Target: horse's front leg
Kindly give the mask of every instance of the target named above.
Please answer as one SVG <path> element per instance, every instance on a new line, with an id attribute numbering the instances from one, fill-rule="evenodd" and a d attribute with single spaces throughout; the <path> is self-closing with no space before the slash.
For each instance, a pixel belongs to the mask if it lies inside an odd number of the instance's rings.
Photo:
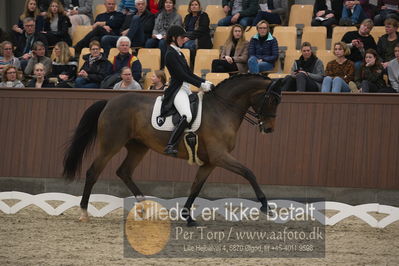
<path id="1" fill-rule="evenodd" d="M 225 153 L 217 159 L 214 163 L 215 165 L 240 175 L 247 179 L 251 185 L 254 190 L 258 200 L 260 201 L 262 205 L 260 209 L 262 212 L 267 213 L 269 209 L 266 197 L 256 180 L 256 178 L 252 171 L 243 165 L 238 161 L 229 153 Z"/>
<path id="2" fill-rule="evenodd" d="M 183 218 L 187 219 L 187 225 L 190 226 L 194 226 L 197 224 L 196 223 L 192 218 L 190 214 L 191 207 L 195 199 L 199 194 L 204 184 L 208 177 L 215 167 L 215 166 L 209 164 L 205 164 L 198 169 L 195 180 L 194 181 L 191 188 L 190 194 L 184 206 L 184 210 L 182 214 Z"/>

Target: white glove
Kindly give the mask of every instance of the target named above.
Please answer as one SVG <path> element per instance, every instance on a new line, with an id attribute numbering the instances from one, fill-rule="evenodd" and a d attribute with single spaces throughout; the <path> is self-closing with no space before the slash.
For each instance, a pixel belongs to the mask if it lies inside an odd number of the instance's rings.
<path id="1" fill-rule="evenodd" d="M 212 82 L 208 81 L 204 81 L 206 82 L 201 83 L 201 87 L 202 91 L 207 92 L 211 91 L 212 87 L 214 86 Z"/>

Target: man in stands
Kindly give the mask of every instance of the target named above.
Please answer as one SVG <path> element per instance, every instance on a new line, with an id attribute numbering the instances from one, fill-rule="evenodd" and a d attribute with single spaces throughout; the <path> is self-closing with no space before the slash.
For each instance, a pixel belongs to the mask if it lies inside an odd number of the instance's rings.
<path id="1" fill-rule="evenodd" d="M 394 51 L 394 49 L 397 43 L 399 43 L 399 33 L 397 32 L 398 28 L 398 21 L 392 18 L 389 18 L 384 21 L 386 34 L 385 34 L 379 38 L 377 45 L 377 51 L 382 60 L 384 68 L 386 68 L 391 60 L 395 58 Z"/>
<path id="2" fill-rule="evenodd" d="M 222 4 L 226 17 L 218 21 L 218 26 L 227 26 L 237 24 L 239 24 L 245 27 L 248 26 L 252 26 L 253 20 L 257 14 L 259 7 L 258 0 L 222 0 Z"/>
<path id="3" fill-rule="evenodd" d="M 388 65 L 387 70 L 390 83 L 393 89 L 397 92 L 399 92 L 399 42 L 395 47 L 394 49 L 395 59 L 391 60 Z"/>

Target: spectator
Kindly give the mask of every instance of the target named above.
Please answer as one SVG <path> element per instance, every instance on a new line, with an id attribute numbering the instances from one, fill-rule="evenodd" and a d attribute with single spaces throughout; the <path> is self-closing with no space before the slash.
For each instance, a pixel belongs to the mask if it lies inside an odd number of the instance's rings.
<path id="1" fill-rule="evenodd" d="M 381 57 L 383 63 L 382 64 L 385 69 L 388 65 L 389 61 L 390 61 L 395 58 L 394 51 L 394 49 L 397 43 L 399 43 L 399 33 L 397 32 L 398 28 L 398 21 L 392 18 L 389 18 L 384 21 L 386 34 L 385 34 L 379 38 L 377 45 L 377 52 L 380 57 Z"/>
<path id="2" fill-rule="evenodd" d="M 378 92 L 386 90 L 386 85 L 385 81 L 383 77 L 384 73 L 384 68 L 379 60 L 378 55 L 376 51 L 372 49 L 368 49 L 365 54 L 365 57 L 363 65 L 362 64 L 360 79 L 356 80 L 357 87 L 358 87 L 360 92 Z"/>
<path id="3" fill-rule="evenodd" d="M 395 19 L 399 22 L 399 1 L 395 0 L 378 0 L 377 8 L 380 10 L 379 14 L 374 17 L 374 22 L 376 26 L 380 26 L 383 25 L 385 20 L 389 18 L 391 18 Z"/>
<path id="4" fill-rule="evenodd" d="M 238 23 L 245 27 L 253 24 L 253 21 L 257 13 L 259 7 L 258 0 L 222 0 L 222 6 L 226 15 L 226 17 L 218 21 L 218 26 L 226 26 L 233 25 Z"/>
<path id="5" fill-rule="evenodd" d="M 100 51 L 101 49 L 100 43 L 97 41 L 92 41 L 89 45 L 90 50 L 90 54 L 84 55 L 83 58 L 85 61 L 82 67 L 78 73 L 75 82 L 75 88 L 100 88 L 100 84 L 105 78 L 108 74 L 112 72 L 112 64 L 105 58 L 103 56 Z"/>
<path id="6" fill-rule="evenodd" d="M 332 92 L 336 93 L 341 92 L 350 92 L 351 90 L 349 86 L 349 82 L 354 81 L 354 63 L 345 57 L 350 54 L 350 50 L 346 43 L 342 42 L 338 42 L 334 44 L 334 54 L 336 57 L 336 59 L 328 62 L 325 73 L 326 77 L 324 77 L 322 85 L 322 92 Z"/>
<path id="7" fill-rule="evenodd" d="M 362 8 L 365 15 L 365 18 L 368 18 L 373 19 L 378 10 L 376 5 L 370 4 L 370 1 L 368 0 L 359 0 L 359 2 Z"/>
<path id="8" fill-rule="evenodd" d="M 52 0 L 49 7 L 46 18 L 44 22 L 44 31 L 42 32 L 46 37 L 49 45 L 52 46 L 61 41 L 65 41 L 68 45 L 72 45 L 72 41 L 70 36 L 68 33 L 69 28 L 71 27 L 71 23 L 69 18 L 64 14 L 65 12 L 62 5 L 59 0 Z"/>
<path id="9" fill-rule="evenodd" d="M 188 7 L 188 13 L 184 19 L 184 27 L 187 33 L 187 34 L 183 48 L 187 48 L 191 51 L 195 51 L 197 49 L 212 49 L 212 44 L 209 27 L 210 21 L 207 13 L 201 10 L 201 4 L 199 0 L 190 0 Z"/>
<path id="10" fill-rule="evenodd" d="M 294 62 L 291 69 L 291 75 L 286 76 L 284 79 L 283 86 L 282 90 L 287 91 L 298 91 L 303 92 L 307 91 L 314 92 L 320 91 L 323 80 L 324 74 L 324 67 L 322 61 L 315 56 L 312 51 L 310 42 L 304 42 L 301 47 L 301 52 L 302 54 L 299 59 Z"/>
<path id="11" fill-rule="evenodd" d="M 167 88 L 166 81 L 166 76 L 164 71 L 162 70 L 156 70 L 151 77 L 152 85 L 147 89 L 152 90 L 164 90 Z"/>
<path id="12" fill-rule="evenodd" d="M 118 39 L 117 46 L 118 51 L 119 49 L 119 54 L 115 56 L 110 60 L 112 64 L 112 74 L 108 75 L 105 80 L 101 84 L 101 88 L 113 88 L 114 84 L 120 81 L 120 72 L 123 67 L 127 66 L 131 68 L 133 74 L 133 78 L 138 82 L 140 81 L 142 73 L 142 69 L 141 64 L 137 57 L 131 54 L 129 51 L 131 43 L 129 37 L 123 36 Z"/>
<path id="13" fill-rule="evenodd" d="M 276 39 L 272 35 L 269 31 L 269 25 L 266 20 L 262 20 L 256 25 L 258 33 L 251 38 L 249 45 L 249 54 L 248 67 L 250 73 L 258 73 L 263 71 L 267 71 L 273 69 L 275 62 L 278 58 L 278 43 Z"/>
<path id="14" fill-rule="evenodd" d="M 78 65 L 76 60 L 71 56 L 70 50 L 66 42 L 60 42 L 55 45 L 53 50 L 53 54 L 51 58 L 52 60 L 52 70 L 49 76 L 53 78 L 57 79 L 57 87 L 68 88 L 73 87 L 73 83 L 76 78 L 76 74 Z"/>
<path id="15" fill-rule="evenodd" d="M 37 5 L 40 12 L 40 15 L 44 17 L 47 15 L 47 12 L 49 8 L 51 0 L 37 0 Z M 62 2 L 64 1 L 62 0 L 61 0 Z"/>
<path id="16" fill-rule="evenodd" d="M 121 0 L 118 6 L 117 11 L 123 13 L 125 15 L 133 14 L 137 12 L 137 10 L 135 6 L 135 0 Z"/>
<path id="17" fill-rule="evenodd" d="M 20 15 L 19 20 L 17 25 L 13 25 L 12 27 L 13 33 L 22 34 L 24 25 L 23 21 L 27 18 L 32 18 L 35 22 L 34 32 L 40 32 L 44 29 L 43 28 L 44 21 L 42 16 L 40 16 L 40 10 L 38 9 L 36 0 L 26 0 L 23 13 Z"/>
<path id="18" fill-rule="evenodd" d="M 328 37 L 331 38 L 332 34 L 332 25 L 336 25 L 339 21 L 341 17 L 343 6 L 343 0 L 316 0 L 314 5 L 314 9 L 313 13 L 314 17 L 311 23 L 312 26 L 326 26 L 327 30 Z"/>
<path id="19" fill-rule="evenodd" d="M 38 41 L 33 44 L 32 51 L 33 56 L 29 59 L 26 67 L 24 70 L 25 75 L 32 75 L 34 70 L 34 66 L 38 63 L 42 63 L 45 67 L 46 71 L 48 74 L 51 70 L 51 59 L 45 56 L 45 46 L 42 42 Z"/>
<path id="20" fill-rule="evenodd" d="M 21 81 L 17 79 L 17 77 L 18 71 L 16 67 L 12 65 L 6 65 L 4 69 L 2 75 L 2 82 L 0 83 L 0 87 L 15 88 L 24 88 L 24 86 Z"/>
<path id="21" fill-rule="evenodd" d="M 132 90 L 140 90 L 142 89 L 139 83 L 133 79 L 132 74 L 130 67 L 122 67 L 120 75 L 121 81 L 115 84 L 113 88 L 113 89 L 117 90 L 121 89 Z"/>
<path id="22" fill-rule="evenodd" d="M 147 2 L 147 8 L 151 13 L 155 15 L 159 13 L 162 9 L 164 5 L 164 0 L 146 0 Z"/>
<path id="23" fill-rule="evenodd" d="M 360 4 L 360 1 L 344 1 L 341 18 L 339 22 L 339 25 L 344 26 L 352 26 L 358 24 L 365 19 L 366 19 L 366 16 Z"/>
<path id="24" fill-rule="evenodd" d="M 231 28 L 229 36 L 226 41 L 223 47 L 220 55 L 220 59 L 213 60 L 212 65 L 212 72 L 220 73 L 229 72 L 233 72 L 237 71 L 241 73 L 246 73 L 248 70 L 247 62 L 248 60 L 248 41 L 245 40 L 244 31 L 243 27 L 239 24 L 236 24 Z"/>
<path id="25" fill-rule="evenodd" d="M 28 83 L 26 87 L 37 88 L 46 88 L 53 87 L 51 83 L 50 84 L 48 80 L 46 77 L 46 71 L 45 66 L 41 63 L 37 63 L 34 67 L 34 73 L 35 77 L 31 80 Z"/>
<path id="26" fill-rule="evenodd" d="M 107 35 L 111 35 L 118 36 L 120 33 L 120 29 L 124 21 L 124 16 L 122 13 L 115 11 L 115 0 L 105 0 L 104 4 L 106 8 L 106 12 L 98 15 L 95 20 L 95 22 L 92 27 L 94 29 L 89 33 L 81 40 L 75 45 L 75 51 L 78 55 L 83 48 L 88 46 L 91 41 L 95 40 L 99 41 L 103 36 Z"/>
<path id="27" fill-rule="evenodd" d="M 389 62 L 387 69 L 389 80 L 390 83 L 392 88 L 395 92 L 399 92 L 399 43 L 395 45 L 394 52 L 395 58 Z"/>
<path id="28" fill-rule="evenodd" d="M 76 26 L 81 25 L 91 25 L 91 22 L 93 18 L 92 11 L 92 6 L 93 0 L 64 0 L 65 5 L 64 3 L 65 8 L 67 11 L 66 13 L 70 20 L 72 25 L 70 29 L 70 36 L 75 30 Z"/>
<path id="29" fill-rule="evenodd" d="M 166 52 L 166 48 L 167 48 L 165 39 L 167 30 L 171 25 L 175 25 L 182 26 L 182 19 L 180 15 L 176 12 L 175 5 L 175 0 L 165 0 L 164 5 L 164 9 L 162 9 L 155 19 L 155 23 L 154 28 L 152 33 L 152 37 L 147 40 L 145 46 L 147 48 L 160 48 L 161 52 L 161 69 L 164 65 L 164 57 Z"/>
<path id="30" fill-rule="evenodd" d="M 261 9 L 257 14 L 254 20 L 252 25 L 256 26 L 258 22 L 262 20 L 266 20 L 269 24 L 277 24 L 281 25 L 286 19 L 288 15 L 289 11 L 288 10 L 288 1 L 286 0 L 260 0 L 259 3 L 260 9 Z"/>
<path id="31" fill-rule="evenodd" d="M 16 47 L 15 54 L 20 60 L 22 70 L 24 70 L 26 66 L 28 61 L 32 56 L 32 47 L 35 42 L 39 41 L 43 43 L 47 50 L 47 39 L 43 34 L 34 32 L 35 26 L 35 22 L 32 17 L 28 17 L 24 19 L 24 30 L 22 34 L 18 33 L 16 40 L 14 44 Z"/>
<path id="32" fill-rule="evenodd" d="M 146 40 L 150 38 L 154 27 L 155 17 L 151 12 L 146 9 L 146 0 L 136 0 L 135 2 L 137 13 L 133 14 L 127 15 L 121 28 L 121 35 L 126 36 L 132 41 L 131 45 L 134 47 L 144 47 Z M 104 54 L 107 58 L 111 48 L 116 46 L 116 43 L 120 36 L 107 35 L 101 38 L 101 44 L 104 50 Z"/>
<path id="33" fill-rule="evenodd" d="M 1 52 L 0 61 L 0 72 L 2 72 L 3 68 L 8 65 L 11 65 L 17 68 L 18 70 L 20 67 L 20 63 L 19 59 L 14 56 L 13 51 L 13 47 L 12 43 L 8 41 L 5 41 L 0 44 L 0 54 Z"/>
<path id="34" fill-rule="evenodd" d="M 355 63 L 355 76 L 358 78 L 360 74 L 360 69 L 364 58 L 365 50 L 372 49 L 376 50 L 377 48 L 374 38 L 370 35 L 370 31 L 371 31 L 374 25 L 372 19 L 365 19 L 361 24 L 358 31 L 352 31 L 348 32 L 342 37 L 342 41 L 346 43 L 349 47 L 351 51 L 350 55 L 346 57 Z"/>

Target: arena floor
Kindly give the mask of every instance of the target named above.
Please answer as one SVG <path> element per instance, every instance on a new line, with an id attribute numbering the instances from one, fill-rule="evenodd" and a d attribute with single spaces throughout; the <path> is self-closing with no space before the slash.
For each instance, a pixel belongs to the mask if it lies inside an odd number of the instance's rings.
<path id="1" fill-rule="evenodd" d="M 346 219 L 335 225 L 326 227 L 326 258 L 311 259 L 307 258 L 303 259 L 294 258 L 290 259 L 273 258 L 235 259 L 194 259 L 190 258 L 178 259 L 132 259 L 124 258 L 123 251 L 122 209 L 117 210 L 101 218 L 91 218 L 89 223 L 78 223 L 79 212 L 78 208 L 71 209 L 59 216 L 50 216 L 35 206 L 30 206 L 13 215 L 0 213 L 0 265 L 169 265 L 283 265 L 338 265 L 399 265 L 399 222 L 394 223 L 383 229 L 373 228 L 359 219 L 352 217 Z"/>

